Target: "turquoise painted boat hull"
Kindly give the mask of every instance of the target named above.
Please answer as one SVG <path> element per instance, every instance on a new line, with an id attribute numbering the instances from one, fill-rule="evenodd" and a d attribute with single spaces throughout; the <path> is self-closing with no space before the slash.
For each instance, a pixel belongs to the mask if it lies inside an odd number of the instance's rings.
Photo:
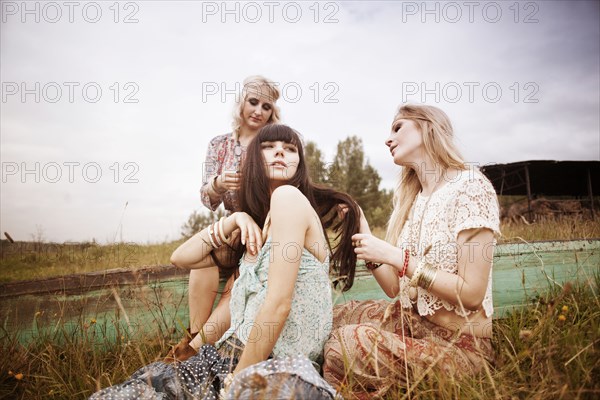
<path id="1" fill-rule="evenodd" d="M 158 333 L 166 337 L 172 335 L 175 328 L 181 331 L 187 326 L 188 317 L 187 288 L 187 271 L 178 270 L 171 266 L 142 268 L 137 270 L 115 270 L 35 281 L 0 284 L 0 318 L 8 335 L 16 335 L 22 343 L 46 335 L 58 338 L 67 335 L 82 335 L 89 340 L 100 342 L 126 340 L 133 337 Z M 501 317 L 514 308 L 528 304 L 554 287 L 570 282 L 595 286 L 595 276 L 600 273 L 600 239 L 572 241 L 556 241 L 504 244 L 497 246 L 494 257 L 493 278 L 493 295 L 496 318 Z M 351 300 L 388 299 L 369 272 L 363 269 L 358 269 L 353 289 L 344 293 L 334 293 L 334 303 L 339 304 Z"/>

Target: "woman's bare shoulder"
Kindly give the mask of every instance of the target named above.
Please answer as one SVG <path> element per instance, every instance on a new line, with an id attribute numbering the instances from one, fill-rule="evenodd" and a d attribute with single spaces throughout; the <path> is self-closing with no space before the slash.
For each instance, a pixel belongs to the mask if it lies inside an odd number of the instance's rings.
<path id="1" fill-rule="evenodd" d="M 282 185 L 274 190 L 271 197 L 271 212 L 276 211 L 282 211 L 298 213 L 310 212 L 313 209 L 310 203 L 304 194 L 296 187 L 289 185 Z"/>

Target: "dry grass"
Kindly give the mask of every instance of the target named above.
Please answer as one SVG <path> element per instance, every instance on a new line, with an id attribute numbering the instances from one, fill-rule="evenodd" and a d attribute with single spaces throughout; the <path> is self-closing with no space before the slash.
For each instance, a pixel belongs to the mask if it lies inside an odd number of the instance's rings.
<path id="1" fill-rule="evenodd" d="M 171 254 L 183 241 L 183 239 L 174 242 L 144 245 L 132 243 L 122 243 L 107 245 L 99 245 L 94 243 L 64 244 L 38 242 L 22 242 L 10 243 L 6 240 L 0 241 L 0 282 L 33 279 L 118 268 L 133 268 L 154 265 L 167 265 Z M 522 221 L 501 223 L 502 236 L 498 243 L 518 242 L 521 237 L 528 241 L 551 240 L 560 240 L 600 238 L 600 220 L 594 221 L 578 216 L 543 220 L 528 224 Z M 385 238 L 385 228 L 377 227 L 373 229 L 374 236 Z"/>
<path id="2" fill-rule="evenodd" d="M 538 299 L 528 307 L 518 310 L 495 322 L 493 343 L 497 359 L 495 367 L 488 373 L 469 378 L 454 378 L 434 370 L 414 386 L 410 394 L 399 384 L 393 387 L 386 398 L 437 399 L 587 399 L 600 398 L 600 299 L 598 292 L 600 279 L 597 275 L 594 280 L 583 286 L 561 290 L 549 287 L 548 295 Z M 166 338 L 164 327 L 174 325 L 170 320 L 152 326 L 153 331 L 143 336 L 129 335 L 125 329 L 113 340 L 106 333 L 115 322 L 108 320 L 95 323 L 92 330 L 89 316 L 82 315 L 74 330 L 58 320 L 51 333 L 37 333 L 33 340 L 24 345 L 17 340 L 18 331 L 10 330 L 6 315 L 2 317 L 0 332 L 0 398 L 21 399 L 66 399 L 85 398 L 101 387 L 121 382 L 134 371 L 167 352 L 169 341 L 178 338 L 181 332 Z M 89 247 L 85 256 L 68 258 L 64 252 L 30 248 L 25 252 L 11 254 L 3 241 L 0 275 L 3 281 L 141 265 L 166 264 L 171 253 L 180 242 L 136 247 L 128 264 L 114 255 L 119 245 Z M 510 223 L 501 226 L 506 241 L 519 237 L 529 240 L 574 239 L 600 237 L 600 223 L 571 217 L 532 224 Z M 155 305 L 149 305 L 148 313 L 157 313 Z M 381 237 L 385 234 L 381 228 L 374 233 Z M 105 257 L 91 257 L 97 252 Z"/>
<path id="3" fill-rule="evenodd" d="M 597 294 L 600 280 L 597 276 L 585 286 L 573 288 L 568 284 L 565 290 L 551 290 L 547 296 L 540 298 L 528 307 L 512 312 L 503 319 L 495 321 L 493 343 L 496 355 L 496 365 L 474 377 L 455 377 L 434 367 L 427 375 L 416 377 L 409 373 L 410 394 L 404 385 L 395 384 L 386 395 L 387 400 L 399 399 L 600 399 L 600 298 Z M 345 398 L 352 398 L 351 385 L 341 388 Z M 347 382 L 355 381 L 351 375 Z"/>
<path id="4" fill-rule="evenodd" d="M 600 299 L 597 292 L 600 279 L 596 276 L 594 281 L 582 286 L 563 290 L 551 289 L 548 295 L 538 299 L 529 306 L 496 321 L 493 342 L 497 360 L 494 368 L 475 377 L 455 378 L 434 369 L 418 383 L 414 381 L 410 395 L 401 384 L 394 385 L 385 397 L 390 400 L 407 398 L 414 399 L 590 399 L 600 397 Z M 152 327 L 154 331 L 144 335 L 131 335 L 121 326 L 121 332 L 114 341 L 106 333 L 115 321 L 91 322 L 82 316 L 79 324 L 75 329 L 59 324 L 49 333 L 39 333 L 26 346 L 18 343 L 15 332 L 0 327 L 0 398 L 21 399 L 74 399 L 87 397 L 100 388 L 123 381 L 137 369 L 166 353 L 168 348 L 162 323 Z M 343 391 L 348 396 L 348 387 Z M 178 337 L 178 332 L 171 339 Z"/>
<path id="5" fill-rule="evenodd" d="M 119 268 L 132 268 L 154 265 L 168 265 L 171 254 L 184 240 L 166 243 L 143 245 L 132 243 L 120 243 L 108 245 L 100 245 L 93 243 L 64 244 L 37 242 L 20 242 L 10 243 L 4 240 L 0 244 L 0 282 L 23 280 L 49 277 Z"/>
<path id="6" fill-rule="evenodd" d="M 507 221 L 501 224 L 502 237 L 500 239 L 499 243 L 506 243 L 518 241 L 518 237 L 522 238 L 528 241 L 551 240 L 562 240 L 583 239 L 600 238 L 600 216 L 597 216 L 595 221 L 581 215 L 574 215 L 574 216 L 555 218 L 541 218 L 534 222 L 529 224 L 522 221 Z"/>

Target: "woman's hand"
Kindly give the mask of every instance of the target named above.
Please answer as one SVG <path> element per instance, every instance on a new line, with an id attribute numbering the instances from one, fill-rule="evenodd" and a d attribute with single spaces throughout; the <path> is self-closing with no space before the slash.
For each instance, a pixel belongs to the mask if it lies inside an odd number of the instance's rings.
<path id="1" fill-rule="evenodd" d="M 401 257 L 399 254 L 400 249 L 383 240 L 377 238 L 369 233 L 359 233 L 352 236 L 352 240 L 355 247 L 355 251 L 358 259 L 369 261 L 376 263 L 387 264 L 397 267 L 397 264 L 402 262 Z M 361 231 L 362 229 L 362 220 L 361 222 Z"/>
<path id="2" fill-rule="evenodd" d="M 252 255 L 256 255 L 262 246 L 263 245 L 262 238 L 262 230 L 248 214 L 244 212 L 236 212 L 231 215 L 236 225 L 240 230 L 241 243 L 246 246 L 246 250 Z"/>
<path id="3" fill-rule="evenodd" d="M 240 185 L 241 173 L 234 171 L 223 171 L 223 173 L 215 178 L 214 178 L 214 186 L 217 193 L 222 194 L 229 190 L 234 191 L 239 189 Z"/>

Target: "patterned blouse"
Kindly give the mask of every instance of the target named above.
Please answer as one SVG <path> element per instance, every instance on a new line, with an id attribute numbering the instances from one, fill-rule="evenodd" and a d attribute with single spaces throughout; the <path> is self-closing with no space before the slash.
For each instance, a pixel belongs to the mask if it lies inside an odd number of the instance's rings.
<path id="1" fill-rule="evenodd" d="M 273 349 L 273 356 L 278 357 L 304 355 L 314 363 L 321 363 L 323 347 L 332 329 L 332 296 L 329 275 L 329 257 L 322 263 L 307 249 L 303 249 L 290 312 L 280 335 Z M 250 337 L 255 318 L 266 297 L 268 272 L 271 256 L 271 239 L 269 237 L 259 252 L 255 263 L 240 261 L 239 276 L 236 280 L 232 289 L 230 302 L 231 326 L 216 344 L 217 348 L 234 334 L 245 344 L 250 340 L 257 340 Z"/>
<path id="2" fill-rule="evenodd" d="M 409 213 L 409 218 L 403 228 L 397 245 L 410 248 L 420 257 L 427 247 L 431 246 L 430 251 L 425 255 L 426 261 L 441 270 L 456 274 L 458 270 L 458 253 L 457 238 L 461 231 L 474 228 L 487 228 L 493 231 L 495 235 L 499 235 L 499 208 L 496 194 L 491 183 L 477 168 L 462 171 L 458 176 L 445 184 L 429 197 L 418 194 Z M 472 313 L 439 298 L 423 288 L 410 288 L 409 283 L 410 279 L 406 276 L 400 279 L 400 301 L 406 309 L 416 302 L 419 315 L 433 315 L 435 311 L 443 307 L 447 310 L 454 310 L 460 317 Z M 482 306 L 487 317 L 493 314 L 492 289 L 492 270 L 490 269 L 488 285 Z M 482 245 L 474 250 L 480 252 L 487 250 Z"/>
<path id="3" fill-rule="evenodd" d="M 235 211 L 239 209 L 236 191 L 227 191 L 216 201 L 212 201 L 208 193 L 213 178 L 225 171 L 240 171 L 242 162 L 245 158 L 246 152 L 246 147 L 240 145 L 239 141 L 233 136 L 233 132 L 228 134 L 220 135 L 212 139 L 208 146 L 207 153 L 203 167 L 203 182 L 200 190 L 201 202 L 214 212 L 222 202 L 226 210 Z"/>

